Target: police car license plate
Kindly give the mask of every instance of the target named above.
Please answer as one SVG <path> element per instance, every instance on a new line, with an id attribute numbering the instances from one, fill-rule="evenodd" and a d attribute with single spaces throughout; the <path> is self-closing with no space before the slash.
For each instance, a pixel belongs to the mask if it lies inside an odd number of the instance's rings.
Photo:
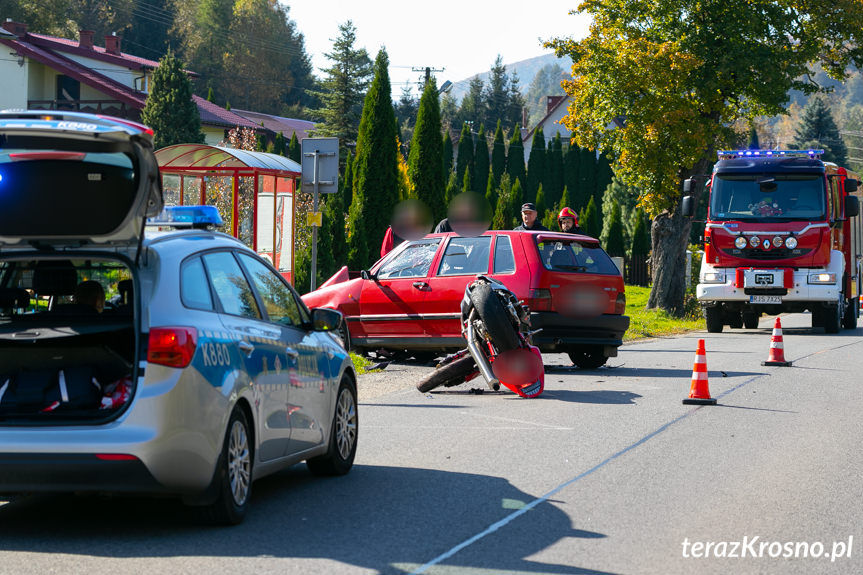
<path id="1" fill-rule="evenodd" d="M 781 304 L 782 300 L 781 296 L 777 295 L 750 295 L 750 303 L 757 304 Z"/>

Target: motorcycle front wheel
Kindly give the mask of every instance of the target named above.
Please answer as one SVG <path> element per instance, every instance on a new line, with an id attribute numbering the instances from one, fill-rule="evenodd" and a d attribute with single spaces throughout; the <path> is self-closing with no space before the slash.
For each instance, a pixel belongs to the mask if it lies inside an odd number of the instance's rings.
<path id="1" fill-rule="evenodd" d="M 499 353 L 519 348 L 518 332 L 509 319 L 509 314 L 503 304 L 490 286 L 485 283 L 479 283 L 470 293 L 471 300 L 480 318 L 485 325 L 486 330 Z"/>
<path id="2" fill-rule="evenodd" d="M 458 359 L 436 369 L 431 373 L 419 381 L 416 386 L 419 391 L 425 393 L 430 391 L 439 386 L 449 387 L 461 384 L 465 381 L 465 377 L 476 369 L 476 364 L 472 356 L 468 354 Z"/>

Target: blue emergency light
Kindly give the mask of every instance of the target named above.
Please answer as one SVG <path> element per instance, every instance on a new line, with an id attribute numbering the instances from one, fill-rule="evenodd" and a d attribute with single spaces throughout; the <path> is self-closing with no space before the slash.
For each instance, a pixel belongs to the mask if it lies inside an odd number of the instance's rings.
<path id="1" fill-rule="evenodd" d="M 165 207 L 159 215 L 148 219 L 147 223 L 151 226 L 165 226 L 179 228 L 183 227 L 204 228 L 223 225 L 223 221 L 215 206 L 202 206 L 175 206 Z"/>
<path id="2" fill-rule="evenodd" d="M 716 152 L 720 160 L 755 157 L 767 158 L 778 157 L 800 157 L 817 158 L 824 154 L 824 150 L 819 149 L 799 150 L 757 150 L 750 149 L 746 150 L 721 150 Z"/>

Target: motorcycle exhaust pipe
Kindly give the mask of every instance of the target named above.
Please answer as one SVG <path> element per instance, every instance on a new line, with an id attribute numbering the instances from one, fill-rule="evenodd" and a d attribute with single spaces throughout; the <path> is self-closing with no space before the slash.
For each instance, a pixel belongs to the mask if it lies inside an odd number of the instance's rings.
<path id="1" fill-rule="evenodd" d="M 494 375 L 490 366 L 485 356 L 480 349 L 477 343 L 471 321 L 468 321 L 466 328 L 466 333 L 467 347 L 475 361 L 480 373 L 485 379 L 488 385 L 492 390 L 496 391 L 500 389 L 500 382 Z"/>

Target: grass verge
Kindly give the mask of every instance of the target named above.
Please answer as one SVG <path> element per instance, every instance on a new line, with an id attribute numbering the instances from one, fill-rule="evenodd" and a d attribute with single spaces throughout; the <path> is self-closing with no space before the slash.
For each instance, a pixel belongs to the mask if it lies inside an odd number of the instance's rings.
<path id="1" fill-rule="evenodd" d="M 650 291 L 649 287 L 632 286 L 626 285 L 626 313 L 630 318 L 630 325 L 624 336 L 625 342 L 654 337 L 659 337 L 683 333 L 695 330 L 705 329 L 703 316 L 678 318 L 670 316 L 666 311 L 655 309 L 645 309 Z"/>

